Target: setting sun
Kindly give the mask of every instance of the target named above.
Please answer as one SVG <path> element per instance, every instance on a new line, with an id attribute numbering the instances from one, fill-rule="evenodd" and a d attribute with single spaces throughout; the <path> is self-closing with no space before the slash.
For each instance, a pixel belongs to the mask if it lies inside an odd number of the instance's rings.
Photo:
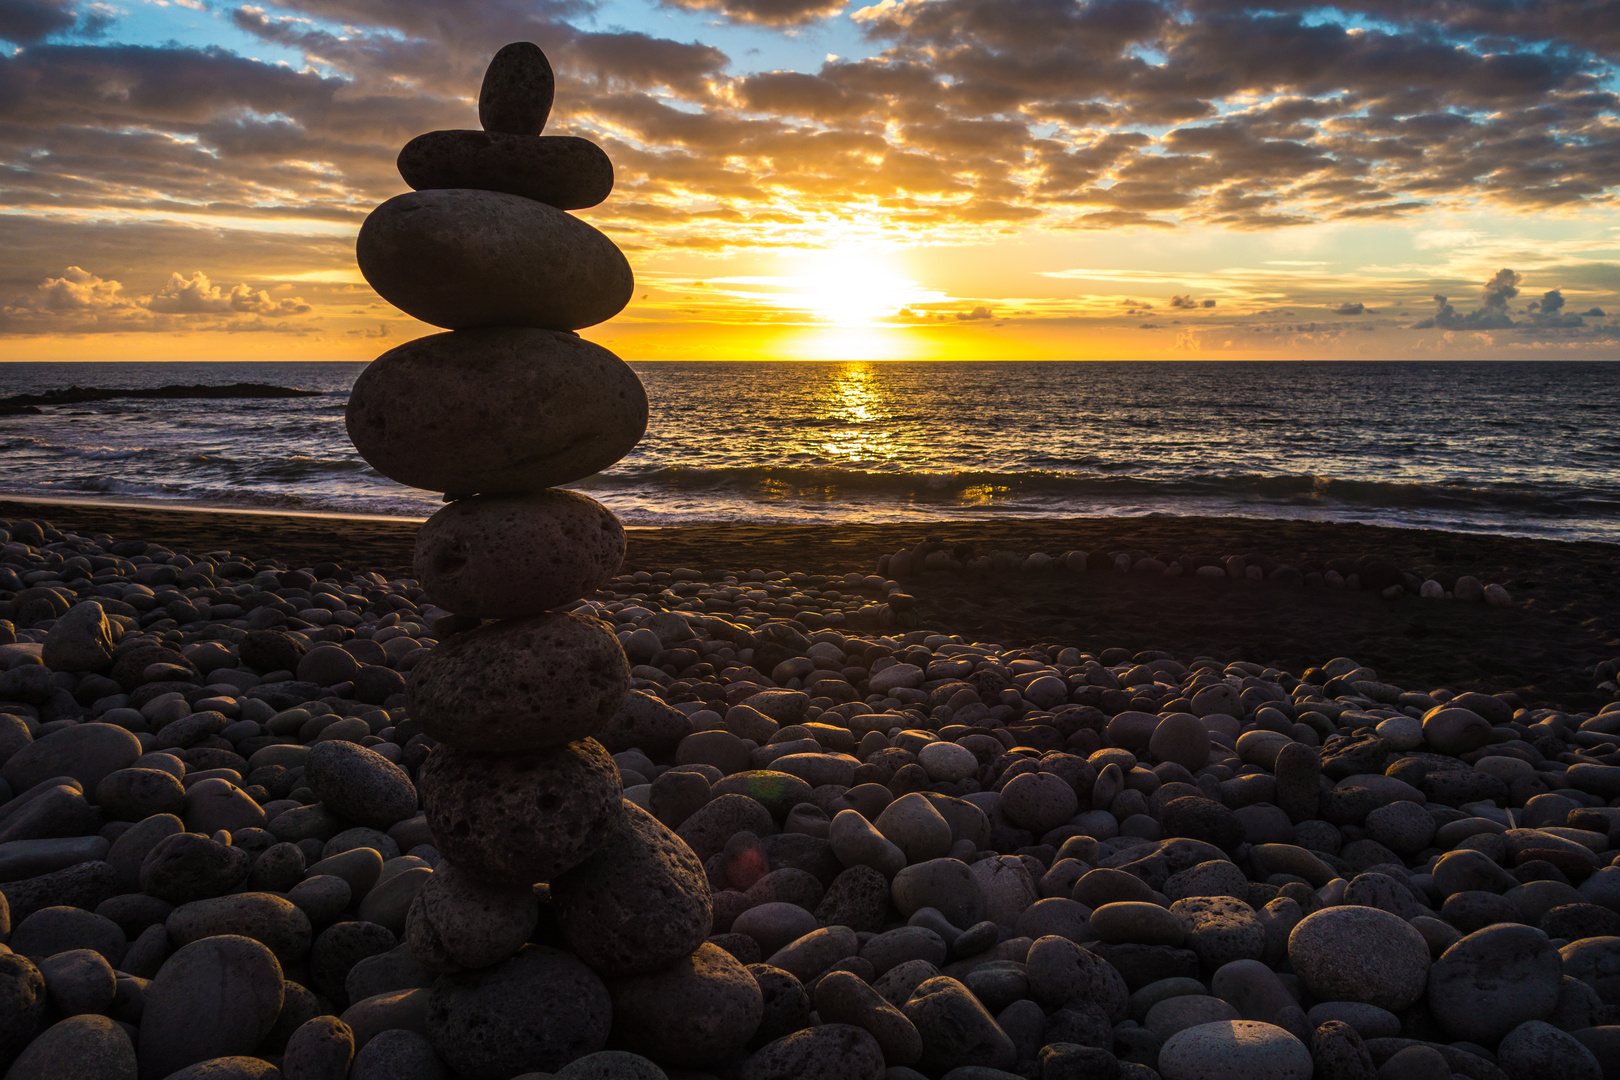
<path id="1" fill-rule="evenodd" d="M 849 247 L 806 256 L 806 272 L 793 279 L 796 295 L 791 299 L 817 320 L 841 326 L 869 326 L 881 319 L 890 318 L 909 305 L 943 299 L 943 295 L 923 288 L 918 282 L 901 277 L 894 270 L 887 255 L 866 249 Z"/>

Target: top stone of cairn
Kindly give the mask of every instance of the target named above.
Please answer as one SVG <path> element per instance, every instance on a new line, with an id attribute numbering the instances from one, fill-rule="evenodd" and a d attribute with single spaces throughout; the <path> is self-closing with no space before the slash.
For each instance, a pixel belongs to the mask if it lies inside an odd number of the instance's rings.
<path id="1" fill-rule="evenodd" d="M 517 135 L 539 135 L 548 119 L 555 95 L 555 77 L 547 58 L 538 46 L 529 42 L 514 42 L 503 47 L 495 54 L 486 71 L 479 95 L 479 117 L 483 130 Z"/>

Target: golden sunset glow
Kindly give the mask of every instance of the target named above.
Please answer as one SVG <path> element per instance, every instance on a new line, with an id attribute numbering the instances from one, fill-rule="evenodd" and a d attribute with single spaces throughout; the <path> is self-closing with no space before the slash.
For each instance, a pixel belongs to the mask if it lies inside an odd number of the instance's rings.
<path id="1" fill-rule="evenodd" d="M 354 272 L 354 236 L 370 208 L 405 189 L 394 156 L 417 133 L 477 126 L 476 89 L 490 53 L 517 36 L 542 45 L 559 77 L 548 132 L 594 139 L 615 163 L 613 195 L 579 214 L 624 249 L 638 277 L 630 307 L 587 334 L 635 359 L 978 359 L 1606 357 L 1620 349 L 1620 218 L 1611 159 L 1620 110 L 1611 92 L 1620 70 L 1573 0 L 1553 0 L 1522 20 L 1505 6 L 1342 3 L 1320 8 L 1155 0 L 1122 6 L 1095 0 L 1021 5 L 1010 19 L 1006 0 L 889 0 L 865 6 L 815 0 L 594 0 L 538 7 L 529 0 L 467 0 L 450 27 L 425 6 L 334 0 L 272 0 L 264 6 L 30 0 L 28 18 L 0 15 L 0 82 L 17 89 L 0 143 L 1 334 L 11 359 L 299 358 L 361 360 L 430 330 L 382 301 Z M 1307 72 L 1290 58 L 1331 57 Z"/>

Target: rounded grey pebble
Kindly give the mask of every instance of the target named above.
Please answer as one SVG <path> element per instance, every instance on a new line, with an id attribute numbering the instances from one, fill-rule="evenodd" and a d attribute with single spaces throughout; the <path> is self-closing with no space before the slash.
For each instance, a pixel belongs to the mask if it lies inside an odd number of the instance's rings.
<path id="1" fill-rule="evenodd" d="M 436 512 L 418 531 L 414 562 L 422 586 L 439 607 L 467 617 L 485 619 L 520 618 L 563 605 L 591 593 L 617 573 L 626 548 L 622 526 L 605 506 L 577 492 L 553 489 L 523 495 L 477 496 L 457 500 Z M 411 717 L 421 720 L 413 706 Z"/>
<path id="2" fill-rule="evenodd" d="M 1423 996 L 1430 966 L 1429 948 L 1421 933 L 1399 917 L 1372 907 L 1341 906 L 1321 910 L 1300 921 L 1288 936 L 1287 959 L 1308 991 L 1319 1001 L 1359 1001 L 1395 1012 L 1406 1009 Z"/>
<path id="3" fill-rule="evenodd" d="M 667 1080 L 666 1074 L 654 1062 L 633 1053 L 615 1050 L 605 1050 L 579 1058 L 565 1066 L 556 1073 L 554 1080 Z"/>
<path id="4" fill-rule="evenodd" d="M 530 327 L 569 332 L 606 321 L 621 311 L 633 295 L 634 277 L 625 256 L 608 237 L 584 221 L 543 203 L 506 193 L 460 188 L 413 191 L 387 200 L 372 211 L 360 228 L 355 255 L 364 278 L 385 300 L 424 322 L 454 330 L 484 327 Z"/>
<path id="5" fill-rule="evenodd" d="M 554 913 L 571 950 L 603 977 L 618 977 L 656 970 L 695 950 L 708 936 L 713 922 L 710 894 L 704 869 L 694 853 L 678 836 L 641 808 L 625 802 L 622 822 L 613 835 L 584 862 L 550 883 Z"/>
<path id="6" fill-rule="evenodd" d="M 614 1013 L 607 991 L 594 973 L 569 954 L 545 946 L 527 945 L 511 959 L 495 967 L 460 975 L 442 975 L 430 992 L 425 1031 L 440 1059 L 469 1080 L 499 1080 L 526 1071 L 553 1071 L 575 1058 L 604 1048 Z"/>
<path id="7" fill-rule="evenodd" d="M 330 740 L 311 745 L 305 760 L 304 782 L 327 808 L 344 820 L 382 830 L 415 815 L 418 802 L 416 789 L 405 770 L 375 751 L 351 742 Z"/>
<path id="8" fill-rule="evenodd" d="M 45 980 L 48 997 L 57 1011 L 66 1016 L 103 1013 L 111 1006 L 117 991 L 116 977 L 111 966 L 101 954 L 89 949 L 76 949 L 55 954 L 38 960 L 38 967 Z"/>
<path id="9" fill-rule="evenodd" d="M 142 1077 L 164 1077 L 189 1065 L 212 1058 L 251 1053 L 276 1022 L 284 1000 L 283 973 L 273 954 L 262 944 L 240 936 L 211 937 L 183 946 L 171 956 L 148 986 L 140 1028 L 138 1053 Z"/>
<path id="10" fill-rule="evenodd" d="M 428 878 L 412 901 L 406 921 L 405 940 L 414 959 L 426 970 L 441 971 L 488 967 L 512 954 L 531 936 L 539 916 L 539 902 L 531 887 L 491 885 L 472 877 L 447 858 Z"/>
<path id="11" fill-rule="evenodd" d="M 382 474 L 408 486 L 461 495 L 536 491 L 575 481 L 612 465 L 632 449 L 645 431 L 649 411 L 645 391 L 635 373 L 610 351 L 570 334 L 523 327 L 501 327 L 420 337 L 384 353 L 364 369 L 352 388 L 346 412 L 347 432 L 362 457 Z"/>
<path id="12" fill-rule="evenodd" d="M 746 968 L 724 950 L 706 942 L 689 955 L 662 970 L 611 981 L 613 1040 L 617 1047 L 639 1053 L 665 1065 L 686 1068 L 704 1068 L 723 1062 L 750 1041 L 763 1016 L 763 999 L 759 985 Z"/>
<path id="13" fill-rule="evenodd" d="M 847 1023 L 826 1023 L 820 1026 L 796 1032 L 776 1040 L 750 1055 L 739 1072 L 739 1080 L 882 1080 L 885 1072 L 885 1058 L 875 1038 L 866 1030 Z"/>
<path id="14" fill-rule="evenodd" d="M 468 872 L 496 884 L 525 885 L 548 880 L 578 865 L 608 840 L 622 819 L 623 805 L 617 767 L 600 743 L 587 739 L 551 749 L 520 754 L 481 755 L 440 744 L 417 773 L 427 818 L 442 855 Z"/>
<path id="15" fill-rule="evenodd" d="M 5 1075 L 18 1080 L 136 1080 L 138 1073 L 135 1049 L 126 1031 L 116 1022 L 104 1016 L 89 1014 L 69 1017 L 53 1025 L 31 1042 Z M 0 1062 L 6 1059 L 0 1051 Z"/>
<path id="16" fill-rule="evenodd" d="M 1561 1080 L 1603 1080 L 1605 1070 L 1592 1051 L 1571 1035 L 1542 1021 L 1528 1021 L 1516 1027 L 1503 1038 L 1496 1051 L 1498 1065 L 1513 1080 L 1557 1077 Z"/>
<path id="17" fill-rule="evenodd" d="M 354 1055 L 353 1032 L 337 1016 L 323 1015 L 310 1019 L 296 1029 L 287 1044 L 281 1067 L 285 1080 L 347 1080 Z"/>
<path id="18" fill-rule="evenodd" d="M 1102 1008 L 1114 1023 L 1127 1017 L 1130 993 L 1124 979 L 1115 967 L 1092 952 L 1067 939 L 1051 935 L 1037 940 L 1030 947 L 1025 962 L 1030 988 L 1030 996 L 1043 1005 L 1055 1007 L 1074 999 L 1090 1002 Z"/>
<path id="19" fill-rule="evenodd" d="M 630 686 L 630 670 L 623 651 L 610 628 L 593 616 L 548 610 L 528 617 L 490 624 L 449 638 L 416 664 L 408 676 L 406 694 L 411 717 L 427 735 L 462 749 L 488 754 L 542 750 L 590 737 L 606 725 L 622 704 Z M 532 559 L 532 549 L 522 549 Z"/>
<path id="20" fill-rule="evenodd" d="M 266 945 L 283 965 L 292 963 L 308 951 L 312 938 L 312 923 L 303 911 L 287 899 L 265 892 L 245 892 L 188 903 L 176 908 L 168 916 L 165 923 L 172 945 L 179 947 L 204 938 L 227 934 L 242 935 Z"/>
<path id="21" fill-rule="evenodd" d="M 1451 1038 L 1491 1046 L 1522 1023 L 1551 1016 L 1560 996 L 1563 966 L 1558 952 L 1541 930 L 1517 924 L 1498 924 L 1471 933 L 1447 949 L 1429 970 L 1427 999 L 1430 1013 Z"/>
<path id="22" fill-rule="evenodd" d="M 1315 1068 L 1311 1052 L 1295 1037 L 1280 1027 L 1256 1021 L 1236 1020 L 1214 1022 L 1185 1029 L 1167 1040 L 1160 1052 L 1158 1070 L 1165 1080 L 1254 1080 L 1262 1077 L 1266 1080 L 1311 1080 Z"/>
<path id="23" fill-rule="evenodd" d="M 356 1054 L 347 1080 L 449 1080 L 450 1074 L 426 1037 L 418 1032 L 397 1028 L 379 1032 Z"/>

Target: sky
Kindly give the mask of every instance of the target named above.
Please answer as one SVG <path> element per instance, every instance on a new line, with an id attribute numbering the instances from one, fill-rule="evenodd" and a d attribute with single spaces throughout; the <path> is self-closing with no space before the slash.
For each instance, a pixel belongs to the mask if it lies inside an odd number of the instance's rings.
<path id="1" fill-rule="evenodd" d="M 488 57 L 510 40 L 538 42 L 558 73 L 556 104 L 545 132 L 593 138 L 615 162 L 615 192 L 581 214 L 625 250 L 638 277 L 634 301 L 617 318 L 583 332 L 628 360 L 1137 359 L 1620 359 L 1620 5 L 1610 0 L 1360 0 L 1338 4 L 1226 0 L 587 0 L 0 0 L 0 358 L 19 360 L 363 360 L 435 329 L 397 312 L 365 285 L 354 264 L 354 236 L 373 206 L 407 189 L 393 164 L 401 145 L 425 130 L 477 127 L 476 95 Z"/>

